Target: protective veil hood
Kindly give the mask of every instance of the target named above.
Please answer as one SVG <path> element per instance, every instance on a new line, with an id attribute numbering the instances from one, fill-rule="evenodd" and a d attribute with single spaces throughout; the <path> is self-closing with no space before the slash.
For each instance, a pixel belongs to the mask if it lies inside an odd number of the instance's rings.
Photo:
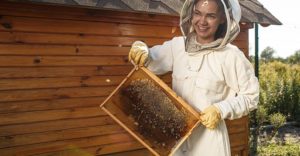
<path id="1" fill-rule="evenodd" d="M 240 6 L 238 0 L 220 0 L 224 6 L 224 10 L 226 17 L 227 28 L 225 30 L 225 35 L 222 39 L 217 39 L 218 42 L 215 41 L 211 46 L 209 45 L 204 45 L 198 50 L 207 49 L 212 49 L 216 50 L 222 48 L 228 43 L 232 42 L 236 37 L 240 31 L 239 22 L 241 18 L 241 11 Z M 181 11 L 180 18 L 180 25 L 182 33 L 185 37 L 185 43 L 186 51 L 188 51 L 188 46 L 192 43 L 189 43 L 191 34 L 195 33 L 195 32 L 192 26 L 192 20 L 193 12 L 195 5 L 195 1 L 197 0 L 186 0 Z M 225 1 L 228 1 L 228 5 L 227 7 Z"/>

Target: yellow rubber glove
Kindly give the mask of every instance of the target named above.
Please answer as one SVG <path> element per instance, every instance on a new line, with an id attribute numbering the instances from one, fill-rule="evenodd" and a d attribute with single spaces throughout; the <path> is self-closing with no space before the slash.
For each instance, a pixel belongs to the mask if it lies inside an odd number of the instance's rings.
<path id="1" fill-rule="evenodd" d="M 133 61 L 136 65 L 140 66 L 144 66 L 148 59 L 149 53 L 149 51 L 147 45 L 143 42 L 139 41 L 135 41 L 132 45 L 132 46 L 129 53 L 128 58 L 129 61 Z"/>
<path id="2" fill-rule="evenodd" d="M 221 118 L 220 112 L 218 108 L 216 106 L 212 105 L 208 107 L 201 113 L 201 114 L 200 118 L 202 122 L 202 124 L 206 127 L 210 129 L 215 129 Z"/>

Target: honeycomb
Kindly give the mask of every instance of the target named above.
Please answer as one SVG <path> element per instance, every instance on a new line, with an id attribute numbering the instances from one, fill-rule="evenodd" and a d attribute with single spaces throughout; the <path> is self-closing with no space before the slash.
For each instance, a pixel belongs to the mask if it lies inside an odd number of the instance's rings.
<path id="1" fill-rule="evenodd" d="M 137 131 L 141 134 L 155 146 L 159 148 L 166 149 L 166 151 L 170 150 L 179 140 L 181 138 L 185 135 L 188 130 L 187 120 L 188 116 L 184 109 L 177 108 L 176 106 L 166 94 L 150 80 L 145 78 L 146 79 L 138 79 L 131 81 L 129 85 L 121 89 L 121 99 L 124 104 L 128 116 L 132 117 L 137 128 Z"/>

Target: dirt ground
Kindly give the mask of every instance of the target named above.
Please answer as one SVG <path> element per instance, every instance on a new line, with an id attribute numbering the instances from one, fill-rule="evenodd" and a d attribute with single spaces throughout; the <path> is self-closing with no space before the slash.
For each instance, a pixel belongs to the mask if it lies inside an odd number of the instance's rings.
<path id="1" fill-rule="evenodd" d="M 279 129 L 279 137 L 284 138 L 284 140 L 298 143 L 300 142 L 300 125 L 296 126 L 297 125 L 291 125 L 289 126 L 285 126 Z"/>
<path id="2" fill-rule="evenodd" d="M 278 134 L 276 137 L 276 139 L 279 139 L 283 141 L 287 141 L 291 143 L 300 143 L 300 123 L 296 123 L 298 124 L 288 124 L 280 128 L 279 127 Z M 261 132 L 260 136 L 263 138 L 268 135 L 270 135 L 272 131 L 272 127 L 266 127 L 268 128 L 263 128 L 265 129 Z"/>

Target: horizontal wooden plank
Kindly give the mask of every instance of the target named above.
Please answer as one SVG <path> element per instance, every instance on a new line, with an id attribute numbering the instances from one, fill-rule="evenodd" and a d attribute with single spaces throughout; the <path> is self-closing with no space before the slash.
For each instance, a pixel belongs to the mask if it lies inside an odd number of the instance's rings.
<path id="1" fill-rule="evenodd" d="M 172 82 L 172 72 L 168 72 L 168 73 L 161 75 L 156 75 L 165 82 L 169 83 Z"/>
<path id="2" fill-rule="evenodd" d="M 108 144 L 98 146 L 90 147 L 85 148 L 71 147 L 68 149 L 61 151 L 51 152 L 35 155 L 38 156 L 53 156 L 60 155 L 67 156 L 71 156 L 96 155 L 112 154 L 112 153 L 128 151 L 134 151 L 145 148 L 140 144 L 140 143 L 132 141 L 128 142 L 124 142 L 120 143 Z"/>
<path id="3" fill-rule="evenodd" d="M 11 90 L 1 91 L 0 94 L 0 102 L 18 101 L 35 100 L 57 99 L 65 98 L 82 97 L 97 97 L 106 96 L 110 94 L 116 87 L 117 86 L 109 86 L 105 87 L 90 87 L 70 88 L 65 88 L 45 89 L 25 90 Z"/>
<path id="4" fill-rule="evenodd" d="M 12 147 L 8 148 L 4 148 L 0 149 L 0 153 L 3 155 L 22 155 L 26 152 L 26 155 L 32 155 L 45 153 L 49 152 L 60 151 L 68 149 L 70 149 L 70 147 L 76 147 L 81 148 L 93 146 L 97 146 L 107 144 L 132 141 L 133 139 L 129 134 L 125 133 L 118 133 L 120 134 L 115 134 L 99 136 L 83 138 L 74 139 L 59 141 L 51 142 L 36 144 L 21 146 Z"/>
<path id="5" fill-rule="evenodd" d="M 45 78 L 50 77 L 48 78 L 55 77 L 74 77 L 79 76 L 84 77 L 84 76 L 88 77 L 95 76 L 124 76 L 128 74 L 134 67 L 133 65 L 129 65 L 127 66 L 93 66 L 79 67 L 75 66 L 65 67 L 0 67 L 0 78 L 4 79 L 11 78 Z M 159 76 L 163 79 L 165 79 L 164 76 Z M 166 77 L 170 77 L 170 74 L 169 76 Z"/>
<path id="6" fill-rule="evenodd" d="M 165 41 L 169 39 L 167 38 L 160 38 L 138 37 L 133 37 L 111 36 L 106 36 L 92 35 L 80 34 L 76 35 L 72 34 L 44 33 L 35 33 L 15 32 L 0 32 L 0 43 L 16 43 L 39 44 L 44 44 L 67 45 L 88 45 L 111 46 L 131 46 L 134 41 L 141 40 L 148 44 L 150 46 L 161 44 Z"/>
<path id="7" fill-rule="evenodd" d="M 78 66 L 58 67 L 0 67 L 0 78 L 34 78 L 53 77 L 58 77 L 79 76 L 88 76 L 115 75 L 126 75 L 135 67 L 132 65 L 126 65 L 122 66 L 88 66 L 82 67 Z"/>
<path id="8" fill-rule="evenodd" d="M 229 134 L 242 133 L 248 133 L 248 128 L 249 120 L 247 116 L 243 117 L 239 119 L 231 120 L 226 120 L 226 123 L 228 131 Z"/>
<path id="9" fill-rule="evenodd" d="M 235 146 L 237 147 L 232 147 L 231 150 L 234 151 L 242 151 L 246 149 L 248 147 L 246 146 Z"/>
<path id="10" fill-rule="evenodd" d="M 231 147 L 242 146 L 248 146 L 248 140 L 245 138 L 248 138 L 248 134 L 246 133 L 239 133 L 235 134 L 231 134 L 230 137 L 230 145 Z"/>
<path id="11" fill-rule="evenodd" d="M 121 36 L 137 36 L 141 37 L 145 36 L 150 37 L 166 37 L 170 38 L 176 35 L 180 35 L 181 32 L 179 27 L 147 25 L 135 24 L 129 24 L 117 22 L 118 23 L 108 22 L 96 22 L 72 20 L 55 19 L 24 17 L 7 16 L 3 16 L 0 20 L 0 22 L 12 27 L 0 27 L 0 31 L 6 31 L 8 30 L 16 32 L 16 31 L 27 32 L 34 32 L 57 33 L 61 33 L 84 34 L 94 34 L 98 35 Z"/>
<path id="12" fill-rule="evenodd" d="M 63 109 L 69 108 L 84 107 L 89 107 L 93 106 L 97 107 L 98 106 L 104 101 L 105 97 L 88 97 L 86 98 L 75 98 L 59 99 L 39 100 L 30 101 L 10 102 L 1 102 L 0 105 L 0 113 L 14 113 L 32 111 L 48 110 Z"/>
<path id="13" fill-rule="evenodd" d="M 244 152 L 246 151 L 248 147 L 246 146 L 238 146 L 234 147 L 231 147 L 231 155 L 234 156 L 246 156 L 249 154 Z"/>
<path id="14" fill-rule="evenodd" d="M 3 90 L 10 90 L 31 89 L 38 89 L 53 88 L 57 88 L 78 87 L 89 87 L 94 86 L 92 87 L 101 86 L 115 86 L 119 84 L 126 76 L 94 76 L 90 77 L 88 76 L 85 76 L 81 77 L 74 77 L 52 78 L 31 78 L 9 79 L 0 79 L 0 91 Z"/>
<path id="15" fill-rule="evenodd" d="M 130 48 L 130 47 L 107 46 L 83 46 L 77 45 L 79 46 L 65 45 L 42 45 L 14 44 L 0 44 L 0 54 L 3 55 L 42 55 L 40 56 L 47 55 L 69 55 L 84 56 L 88 55 L 88 56 L 92 55 L 95 56 L 100 55 L 104 55 L 108 56 L 110 55 L 114 56 L 116 55 L 127 56 Z M 248 42 L 247 40 L 235 39 L 237 40 L 233 43 L 236 44 L 241 48 L 248 49 Z M 241 41 L 245 42 L 246 43 L 241 43 Z M 126 45 L 129 46 L 131 45 Z"/>
<path id="16" fill-rule="evenodd" d="M 248 130 L 246 126 L 242 125 L 232 125 L 228 127 L 228 133 L 230 134 L 243 133 L 247 133 Z"/>
<path id="17" fill-rule="evenodd" d="M 11 66 L 92 66 L 111 65 L 129 65 L 128 60 L 127 62 L 127 57 L 90 57 L 70 56 L 8 56 L 4 57 L 0 57 L 0 66 L 6 66 L 4 67 Z"/>
<path id="18" fill-rule="evenodd" d="M 101 126 L 87 127 L 82 128 L 72 129 L 62 130 L 52 131 L 41 133 L 37 133 L 18 135 L 14 135 L 2 137 L 0 137 L 0 148 L 4 148 L 17 146 L 24 145 L 34 144 L 48 142 L 64 140 L 80 138 L 98 136 L 102 135 L 106 135 L 120 133 L 124 133 L 125 131 L 121 126 L 117 125 L 105 125 Z"/>
<path id="19" fill-rule="evenodd" d="M 67 56 L 104 56 L 127 56 L 129 52 L 130 48 L 130 47 L 108 46 L 92 46 L 70 45 L 50 45 L 44 44 L 46 45 L 34 44 L 0 44 L 0 55 L 34 55 L 45 56 L 43 55 L 52 56 L 56 56 L 60 55 Z"/>
<path id="20" fill-rule="evenodd" d="M 234 45 L 235 45 L 240 48 L 248 48 L 248 42 L 245 42 L 245 40 L 235 40 L 231 43 Z"/>
<path id="21" fill-rule="evenodd" d="M 16 43 L 39 44 L 44 44 L 67 45 L 85 45 L 112 46 L 131 46 L 134 41 L 140 40 L 145 42 L 149 46 L 159 45 L 168 40 L 170 40 L 170 38 L 160 38 L 138 37 L 123 37 L 109 36 L 89 35 L 81 34 L 77 35 L 71 34 L 39 33 L 12 32 L 0 32 L 0 43 Z M 233 43 L 238 45 L 242 47 L 247 47 L 243 45 L 248 45 L 248 43 L 242 38 L 236 38 Z"/>
<path id="22" fill-rule="evenodd" d="M 91 56 L 89 55 L 101 56 L 105 55 L 106 56 L 110 56 L 108 55 L 114 56 L 118 55 L 123 56 L 127 56 L 129 51 L 130 47 L 124 47 L 102 46 L 74 46 L 52 45 L 44 45 L 12 44 L 0 44 L 0 54 L 3 55 L 37 55 L 41 56 L 48 55 L 46 56 L 56 55 L 54 56 L 64 55 L 62 56 L 68 55 Z M 248 51 L 248 46 L 246 47 L 242 47 L 241 50 L 245 52 L 246 51 Z M 245 45 L 247 44 L 242 44 Z"/>
<path id="23" fill-rule="evenodd" d="M 43 89 L 58 88 L 79 87 L 95 87 L 110 86 L 114 86 L 118 85 L 123 81 L 126 76 L 124 75 L 122 76 L 92 76 L 72 77 L 50 78 L 30 78 L 8 79 L 0 79 L 0 91 L 3 90 L 12 90 L 31 89 Z M 171 76 L 166 75 L 161 77 L 164 82 L 168 83 L 172 82 L 171 81 Z"/>
<path id="24" fill-rule="evenodd" d="M 141 149 L 139 150 L 131 150 L 131 151 L 116 153 L 103 155 L 106 156 L 153 156 L 153 155 L 149 150 L 145 149 Z"/>
<path id="25" fill-rule="evenodd" d="M 79 148 L 75 146 L 69 146 L 69 147 L 62 151 L 49 152 L 40 154 L 34 154 L 34 156 L 59 156 L 57 155 L 62 156 L 92 156 L 92 153 L 94 152 L 88 152 L 87 150 L 80 148 Z"/>
<path id="26" fill-rule="evenodd" d="M 34 111 L 32 112 L 11 113 L 0 114 L 0 125 L 20 124 L 27 123 L 44 121 L 57 120 L 64 119 L 83 118 L 90 117 L 103 116 L 107 115 L 98 107 L 86 107 L 82 108 L 73 108 L 57 110 Z"/>
<path id="27" fill-rule="evenodd" d="M 56 6 L 42 5 L 37 5 L 19 2 L 17 3 L 5 2 L 1 1 L 0 10 L 0 14 L 3 15 L 22 16 L 29 17 L 33 17 L 48 18 L 76 20 L 91 21 L 119 22 L 120 23 L 134 23 L 141 24 L 158 25 L 179 26 L 179 16 L 161 15 L 156 15 L 152 13 L 144 13 L 140 12 L 136 13 L 130 12 L 107 10 L 96 9 L 86 8 L 73 7 L 54 5 Z"/>
<path id="28" fill-rule="evenodd" d="M 226 121 L 226 125 L 229 126 L 233 126 L 237 125 L 235 126 L 242 125 L 248 125 L 249 117 L 247 116 L 245 116 L 238 119 L 230 120 L 224 120 Z"/>
<path id="29" fill-rule="evenodd" d="M 118 56 L 102 57 L 82 56 L 7 56 L 3 57 L 4 56 L 0 57 L 0 66 L 4 67 L 27 66 L 92 66 L 113 65 L 131 65 L 129 64 L 127 56 L 120 57 Z"/>
<path id="30" fill-rule="evenodd" d="M 100 116 L 95 117 L 83 118 L 70 119 L 56 120 L 48 121 L 44 121 L 32 123 L 25 123 L 13 125 L 6 125 L 0 126 L 0 136 L 6 136 L 17 135 L 33 133 L 41 133 L 51 131 L 61 130 L 70 129 L 74 129 L 84 127 L 100 126 L 103 125 L 115 124 L 115 121 L 112 120 L 111 117 L 107 116 Z"/>
<path id="31" fill-rule="evenodd" d="M 107 46 L 79 46 L 81 45 L 76 46 L 66 45 L 39 45 L 17 44 L 0 44 L 0 54 L 3 55 L 49 55 L 74 55 L 78 56 L 93 55 L 120 55 L 127 56 L 129 51 L 130 47 Z M 246 39 L 240 38 L 242 39 L 237 38 L 235 43 L 233 44 L 237 44 L 240 48 L 248 49 L 248 42 Z M 242 44 L 238 41 L 243 41 L 246 43 Z"/>
<path id="32" fill-rule="evenodd" d="M 80 97 L 99 97 L 108 96 L 116 87 L 111 86 L 109 87 L 90 87 L 70 88 L 66 88 L 50 89 L 46 89 L 26 90 L 22 90 L 2 91 L 0 93 L 0 102 L 17 101 L 36 100 L 57 99 L 67 98 Z"/>
<path id="33" fill-rule="evenodd" d="M 120 57 L 116 56 L 105 56 L 98 57 L 84 56 L 7 56 L 3 57 L 0 57 L 0 67 L 17 67 L 24 66 L 28 67 L 35 66 L 104 66 L 109 65 L 107 66 L 114 65 L 131 65 L 129 64 L 127 56 Z"/>
<path id="34" fill-rule="evenodd" d="M 140 143 L 136 141 L 133 141 L 129 142 L 122 142 L 114 144 L 108 144 L 100 146 L 85 148 L 86 151 L 93 154 L 94 155 L 102 155 L 115 153 L 122 152 L 131 151 L 140 149 L 144 149 L 145 147 Z"/>

